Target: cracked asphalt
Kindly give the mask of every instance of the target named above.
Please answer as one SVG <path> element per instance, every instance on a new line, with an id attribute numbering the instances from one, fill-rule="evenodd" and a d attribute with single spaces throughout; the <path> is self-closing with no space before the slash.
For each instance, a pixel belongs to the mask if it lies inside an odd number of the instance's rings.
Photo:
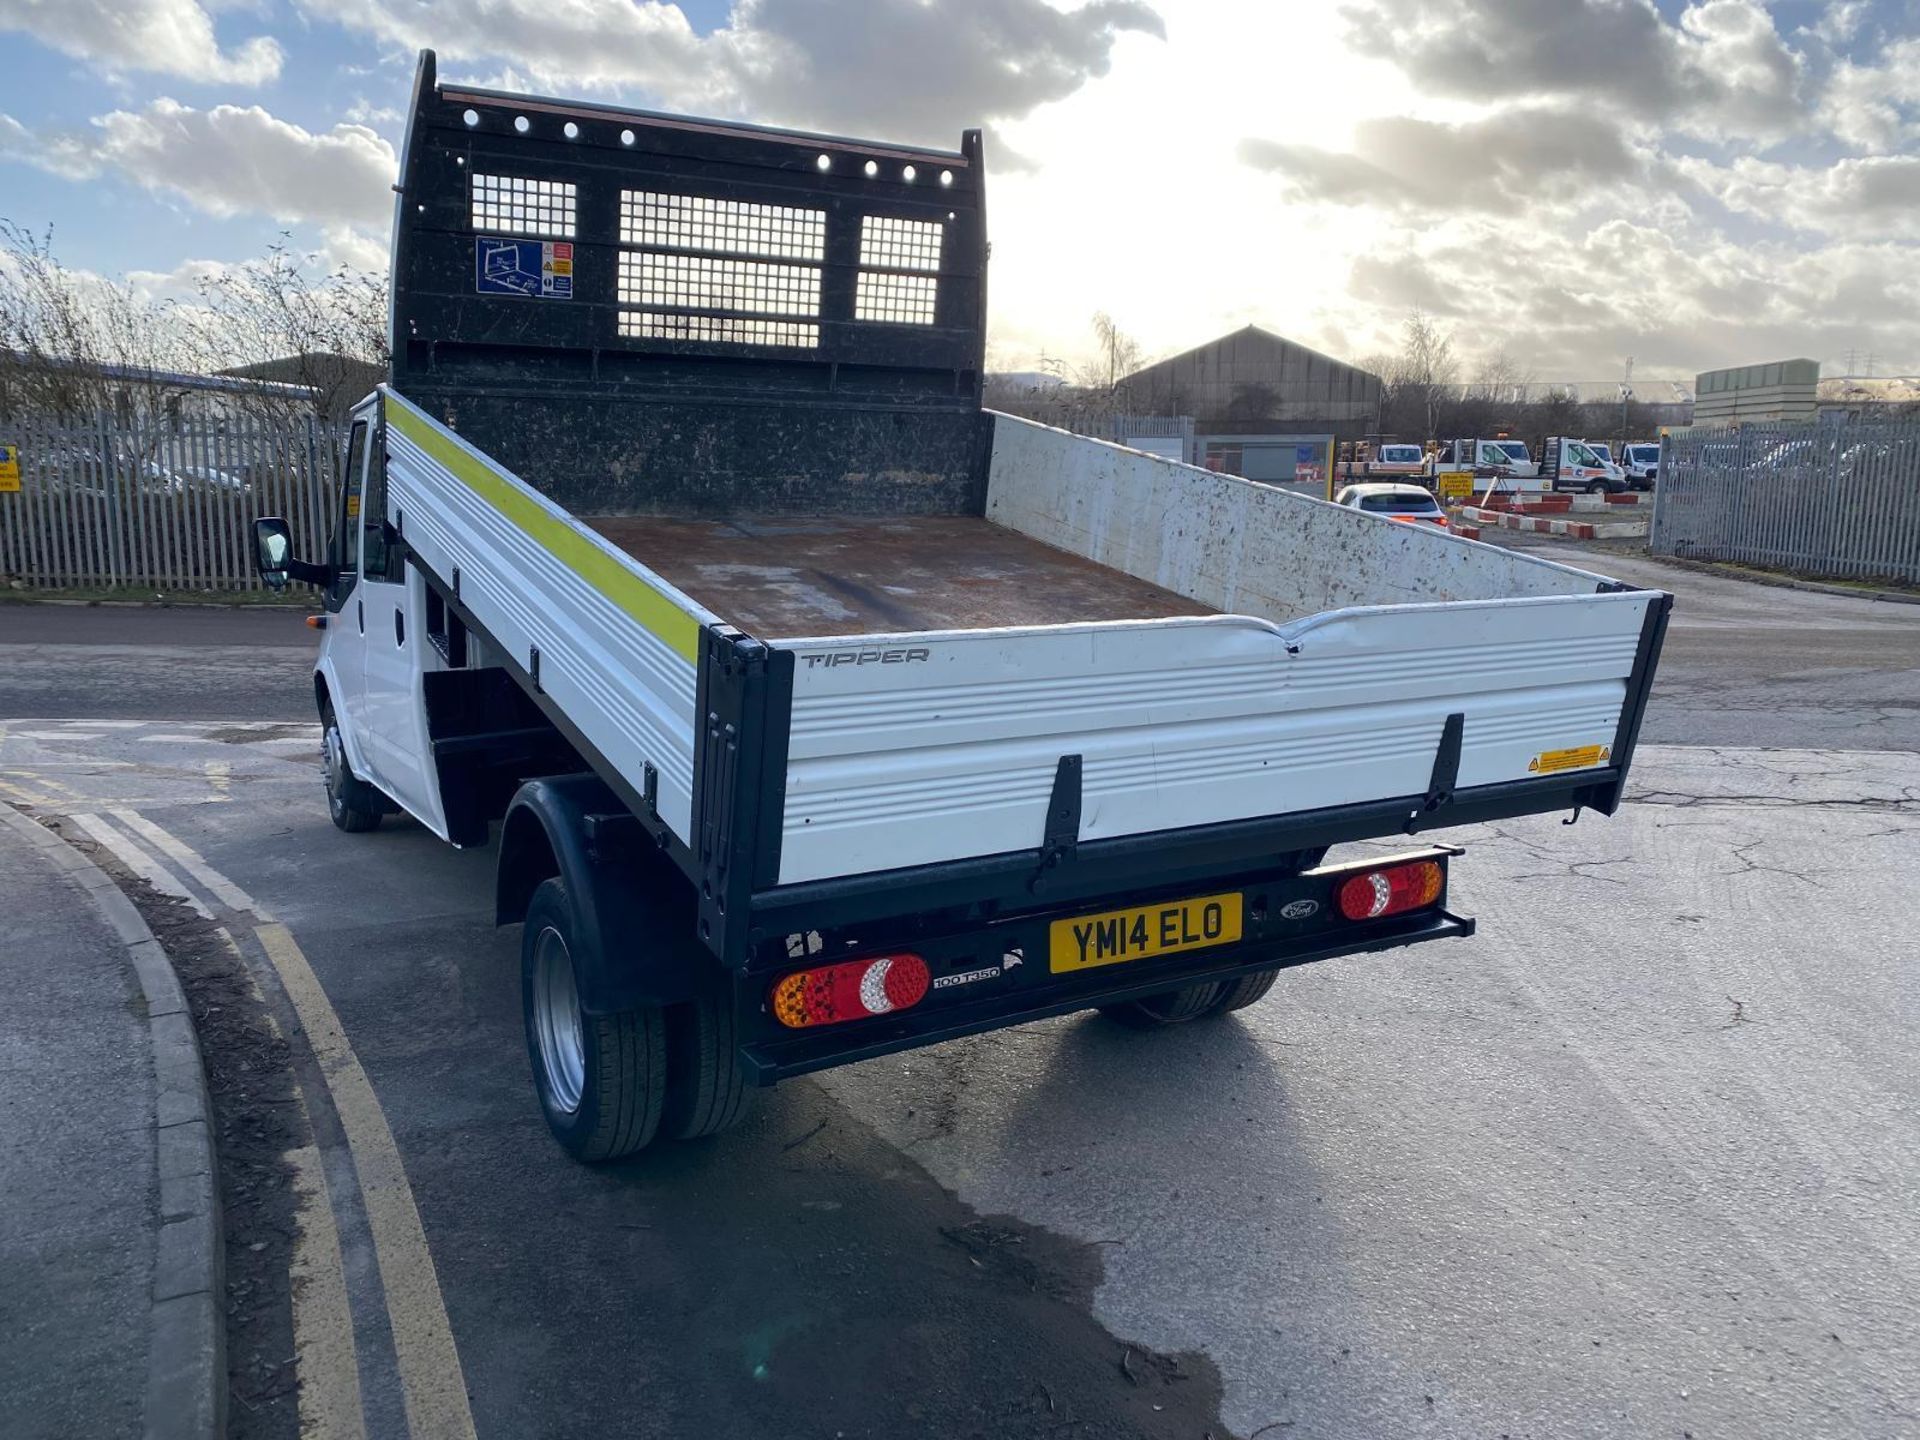
<path id="1" fill-rule="evenodd" d="M 1920 1432 L 1920 953 L 1910 923 L 1920 855 L 1920 609 L 1765 588 L 1557 545 L 1550 553 L 1677 593 L 1676 612 L 1628 802 L 1613 819 L 1540 817 L 1459 831 L 1453 900 L 1481 923 L 1473 940 L 1306 966 L 1231 1021 L 1145 1036 L 1077 1015 L 783 1085 L 746 1130 L 659 1160 L 592 1173 L 568 1165 L 539 1133 L 518 1038 L 514 935 L 488 929 L 489 854 L 452 852 L 407 825 L 344 838 L 326 824 L 303 728 L 4 726 L 0 776 L 53 808 L 138 806 L 279 915 L 304 946 L 389 1116 L 438 1268 L 480 1435 L 1182 1434 L 1249 1437 L 1909 1437 Z M 0 715 L 281 719 L 306 724 L 305 634 L 277 617 L 228 612 L 189 631 L 157 621 L 52 624 L 0 607 Z M 1054 1278 L 1034 1303 L 1031 1277 L 974 1276 L 981 1260 L 1019 1251 Z M 1193 1380 L 1140 1392 L 1133 1370 L 1180 1356 Z"/>

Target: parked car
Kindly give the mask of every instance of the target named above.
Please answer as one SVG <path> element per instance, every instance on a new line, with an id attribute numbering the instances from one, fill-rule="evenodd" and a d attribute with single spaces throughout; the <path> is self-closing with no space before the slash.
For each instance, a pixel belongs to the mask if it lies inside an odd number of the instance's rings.
<path id="1" fill-rule="evenodd" d="M 1624 445 L 1621 463 L 1630 486 L 1637 490 L 1652 490 L 1656 480 L 1661 447 L 1657 442 L 1637 442 Z"/>
<path id="2" fill-rule="evenodd" d="M 139 473 L 145 487 L 152 493 L 179 495 L 190 491 L 198 493 L 243 495 L 249 493 L 250 487 L 244 479 L 210 466 L 167 462 L 164 458 L 149 458 L 139 462 Z"/>
<path id="3" fill-rule="evenodd" d="M 1447 515 L 1430 492 L 1418 486 L 1386 483 L 1364 483 L 1344 487 L 1335 498 L 1336 504 L 1399 521 L 1414 523 L 1424 522 L 1448 529 Z"/>

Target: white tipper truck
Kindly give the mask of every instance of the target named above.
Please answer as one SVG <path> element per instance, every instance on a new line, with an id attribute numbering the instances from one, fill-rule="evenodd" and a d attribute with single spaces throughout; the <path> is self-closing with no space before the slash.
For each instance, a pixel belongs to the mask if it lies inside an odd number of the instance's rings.
<path id="1" fill-rule="evenodd" d="M 1447 904 L 1448 845 L 1327 863 L 1328 847 L 1534 813 L 1618 806 L 1665 629 L 1669 596 L 981 409 L 986 245 L 979 133 L 947 152 L 439 85 L 429 52 L 417 76 L 395 210 L 391 380 L 355 410 L 334 539 L 324 560 L 291 556 L 284 522 L 258 522 L 262 575 L 323 586 L 326 625 L 313 677 L 330 811 L 341 830 L 368 833 L 399 812 L 455 845 L 496 848 L 496 920 L 520 927 L 526 1046 L 547 1125 L 571 1154 L 596 1161 L 731 1124 L 753 1088 L 823 1067 L 1091 1008 L 1136 1027 L 1205 1022 L 1260 999 L 1285 967 L 1472 933 Z"/>

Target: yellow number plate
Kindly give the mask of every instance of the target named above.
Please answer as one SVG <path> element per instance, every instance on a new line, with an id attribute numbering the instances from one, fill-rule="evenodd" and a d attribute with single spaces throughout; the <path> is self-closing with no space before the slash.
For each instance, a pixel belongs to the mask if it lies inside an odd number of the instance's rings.
<path id="1" fill-rule="evenodd" d="M 1053 921 L 1049 938 L 1051 973 L 1070 973 L 1106 965 L 1237 943 L 1242 934 L 1242 895 L 1229 893 Z"/>

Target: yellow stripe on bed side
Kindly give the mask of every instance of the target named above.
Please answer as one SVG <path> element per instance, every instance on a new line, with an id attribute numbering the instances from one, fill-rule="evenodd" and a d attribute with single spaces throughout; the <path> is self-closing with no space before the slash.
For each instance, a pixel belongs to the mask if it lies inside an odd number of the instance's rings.
<path id="1" fill-rule="evenodd" d="M 595 590 L 690 663 L 697 663 L 700 621 L 569 524 L 558 519 L 521 492 L 499 471 L 480 461 L 400 398 L 385 407 L 389 422 L 446 469 L 521 528 Z"/>

